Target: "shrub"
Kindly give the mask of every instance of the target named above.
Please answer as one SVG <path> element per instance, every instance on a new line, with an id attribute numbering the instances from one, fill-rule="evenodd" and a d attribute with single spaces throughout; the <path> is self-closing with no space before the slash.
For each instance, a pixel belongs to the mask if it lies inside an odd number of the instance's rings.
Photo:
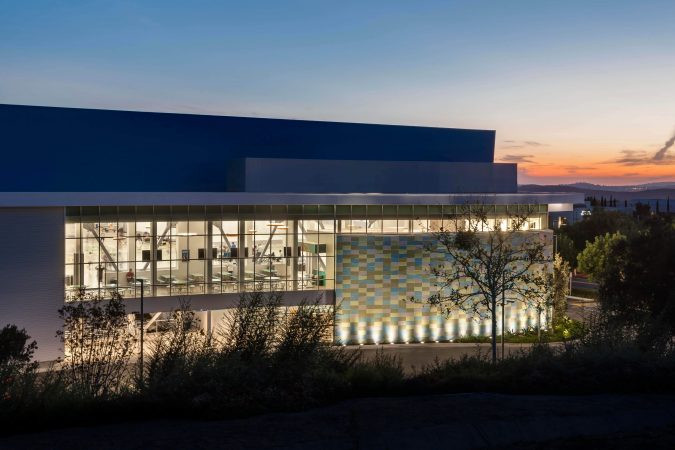
<path id="1" fill-rule="evenodd" d="M 239 305 L 224 317 L 223 328 L 211 346 L 206 344 L 210 339 L 194 329 L 194 317 L 187 304 L 173 314 L 172 327 L 160 336 L 149 360 L 142 395 L 147 400 L 164 404 L 164 410 L 189 409 L 191 415 L 214 416 L 246 415 L 264 411 L 296 409 L 318 404 L 347 393 L 350 385 L 344 375 L 356 362 L 358 354 L 333 346 L 331 341 L 334 319 L 333 311 L 317 303 L 303 303 L 297 307 L 282 312 L 280 295 L 273 293 L 254 292 L 241 295 Z"/>
<path id="2" fill-rule="evenodd" d="M 37 347 L 36 341 L 29 342 L 30 337 L 24 329 L 19 330 L 16 325 L 7 324 L 0 332 L 0 367 L 17 364 L 21 365 L 29 363 Z"/>
<path id="3" fill-rule="evenodd" d="M 675 335 L 675 289 L 672 284 L 675 279 L 675 224 L 671 218 L 666 216 L 657 216 L 644 222 L 640 230 L 612 247 L 600 280 L 598 301 L 608 320 L 612 320 L 618 326 L 626 326 L 640 335 L 641 345 L 646 349 L 664 349 L 671 344 Z"/>
<path id="4" fill-rule="evenodd" d="M 231 310 L 224 316 L 220 334 L 222 344 L 229 351 L 239 352 L 243 358 L 252 358 L 265 356 L 269 354 L 276 343 L 278 336 L 281 317 L 279 312 L 283 295 L 276 293 L 267 293 L 260 291 L 241 293 L 237 307 Z"/>
<path id="5" fill-rule="evenodd" d="M 384 395 L 398 392 L 404 385 L 405 379 L 405 375 L 402 363 L 400 359 L 397 355 L 386 355 L 381 347 L 376 352 L 373 358 L 366 360 L 359 358 L 353 366 L 348 370 L 346 374 L 351 390 L 351 395 Z"/>
<path id="6" fill-rule="evenodd" d="M 15 404 L 23 402 L 29 394 L 35 371 L 37 367 L 37 363 L 31 361 L 34 352 L 37 348 L 37 343 L 31 340 L 25 329 L 20 329 L 15 325 L 8 324 L 0 330 L 0 406 L 8 409 L 10 404 Z"/>
<path id="7" fill-rule="evenodd" d="M 60 318 L 63 322 L 63 329 L 56 332 L 64 345 L 65 355 L 59 367 L 71 391 L 85 397 L 106 397 L 120 392 L 128 386 L 128 369 L 130 357 L 134 351 L 136 339 L 130 329 L 122 298 L 119 294 L 115 293 L 111 299 L 106 301 L 94 296 L 84 295 L 80 296 L 77 301 L 68 303 L 58 311 Z"/>
<path id="8" fill-rule="evenodd" d="M 178 308 L 171 312 L 171 317 L 166 328 L 155 336 L 155 340 L 147 362 L 141 369 L 141 376 L 138 381 L 139 388 L 144 391 L 153 399 L 170 399 L 174 401 L 190 394 L 195 368 L 206 362 L 211 354 L 209 350 L 209 337 L 201 330 L 199 321 L 190 307 L 189 301 L 182 299 Z"/>
<path id="9" fill-rule="evenodd" d="M 227 323 L 237 325 L 217 340 L 203 332 L 189 302 L 185 301 L 173 312 L 167 326 L 156 338 L 142 375 L 131 385 L 119 365 L 118 356 L 100 361 L 95 365 L 75 366 L 80 357 L 41 374 L 29 360 L 34 346 L 25 332 L 14 327 L 0 333 L 3 361 L 18 361 L 13 367 L 23 367 L 10 381 L 10 395 L 0 398 L 0 428 L 17 430 L 35 427 L 35 419 L 53 426 L 76 425 L 143 418 L 187 416 L 212 418 L 237 417 L 275 411 L 299 410 L 337 400 L 358 396 L 490 391 L 533 394 L 542 393 L 573 394 L 607 392 L 675 392 L 675 351 L 669 347 L 645 347 L 640 344 L 641 330 L 631 325 L 618 326 L 616 321 L 604 315 L 593 316 L 586 327 L 566 318 L 546 333 L 577 336 L 557 346 L 542 344 L 508 355 L 494 364 L 486 353 L 445 361 L 438 360 L 412 374 L 405 373 L 400 359 L 380 349 L 369 359 L 361 351 L 332 345 L 330 337 L 335 324 L 331 308 L 314 302 L 283 310 L 277 294 L 258 293 L 252 296 L 243 296 L 237 308 L 228 315 Z M 113 338 L 104 339 L 105 346 L 99 343 L 100 333 L 91 331 L 94 326 L 122 325 L 120 309 L 114 298 L 110 310 L 95 301 L 66 311 L 71 325 L 63 330 L 65 340 L 79 337 L 80 344 L 92 341 L 102 349 L 115 348 Z M 510 336 L 507 340 L 536 338 L 536 329 L 528 329 Z M 104 331 L 127 343 L 124 326 L 120 332 Z M 85 389 L 80 385 L 90 378 L 99 384 L 98 388 Z"/>

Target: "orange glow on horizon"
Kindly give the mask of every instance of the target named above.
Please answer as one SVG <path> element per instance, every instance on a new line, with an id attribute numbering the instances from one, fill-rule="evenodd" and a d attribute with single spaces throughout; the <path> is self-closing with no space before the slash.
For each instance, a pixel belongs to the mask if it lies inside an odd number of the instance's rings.
<path id="1" fill-rule="evenodd" d="M 637 184 L 662 181 L 675 181 L 675 150 L 669 151 L 664 160 L 653 161 L 653 151 L 620 151 L 604 149 L 590 150 L 586 149 L 545 147 L 538 149 L 513 149 L 503 148 L 495 150 L 495 162 L 513 162 L 518 164 L 519 184 L 561 184 L 577 182 L 586 182 L 610 185 Z"/>

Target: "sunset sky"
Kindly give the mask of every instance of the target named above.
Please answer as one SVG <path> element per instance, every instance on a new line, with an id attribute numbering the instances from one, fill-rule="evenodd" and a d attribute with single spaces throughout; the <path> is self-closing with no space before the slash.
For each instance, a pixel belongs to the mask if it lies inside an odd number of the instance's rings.
<path id="1" fill-rule="evenodd" d="M 192 2 L 90 1 L 0 1 L 0 103 L 84 107 L 476 128 L 497 130 L 496 160 L 519 162 L 520 182 L 553 184 L 580 181 L 608 184 L 629 184 L 656 181 L 675 181 L 675 146 L 655 156 L 675 134 L 675 1 L 365 1 L 196 1 Z"/>

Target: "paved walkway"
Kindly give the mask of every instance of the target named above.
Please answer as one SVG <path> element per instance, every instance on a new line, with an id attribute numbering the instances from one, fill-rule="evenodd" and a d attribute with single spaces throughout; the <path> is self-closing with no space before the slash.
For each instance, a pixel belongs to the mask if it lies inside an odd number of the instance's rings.
<path id="1" fill-rule="evenodd" d="M 572 298 L 568 296 L 568 300 L 567 313 L 570 318 L 583 322 L 589 319 L 590 315 L 598 311 L 598 303 L 594 300 L 584 299 L 576 297 L 572 297 Z"/>
<path id="2" fill-rule="evenodd" d="M 523 448 L 523 443 L 532 443 L 525 448 L 546 448 L 552 443 L 581 437 L 600 436 L 583 448 L 603 448 L 603 439 L 611 439 L 618 434 L 643 432 L 650 429 L 662 430 L 675 425 L 675 396 L 666 395 L 656 396 L 601 395 L 591 396 L 521 396 L 477 393 L 412 397 L 359 399 L 299 413 L 272 414 L 245 419 L 222 421 L 161 420 L 142 423 L 124 423 L 88 428 L 74 428 L 0 438 L 0 448 L 98 449 L 213 448 L 236 449 L 270 448 L 281 449 L 405 449 L 438 448 L 466 449 L 475 448 Z"/>

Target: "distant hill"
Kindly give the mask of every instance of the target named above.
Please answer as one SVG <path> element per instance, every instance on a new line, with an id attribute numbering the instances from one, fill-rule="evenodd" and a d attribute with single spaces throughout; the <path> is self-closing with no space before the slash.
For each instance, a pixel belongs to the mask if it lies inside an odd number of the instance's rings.
<path id="1" fill-rule="evenodd" d="M 586 190 L 606 191 L 625 192 L 643 191 L 665 189 L 675 189 L 675 182 L 657 182 L 634 185 L 612 186 L 592 184 L 592 183 L 579 182 L 577 183 L 567 184 L 562 186 L 567 186 L 580 188 Z"/>
<path id="2" fill-rule="evenodd" d="M 587 196 L 614 198 L 621 200 L 650 199 L 665 199 L 669 197 L 675 200 L 675 183 L 652 183 L 640 186 L 649 186 L 652 188 L 646 189 L 628 189 L 631 188 L 637 188 L 638 186 L 604 186 L 587 183 L 576 183 L 565 185 L 549 185 L 527 184 L 518 186 L 518 190 L 523 193 L 546 192 L 578 192 L 583 193 Z M 625 188 L 622 190 L 617 190 L 612 188 Z M 665 186 L 653 186 L 655 185 L 667 185 Z"/>

